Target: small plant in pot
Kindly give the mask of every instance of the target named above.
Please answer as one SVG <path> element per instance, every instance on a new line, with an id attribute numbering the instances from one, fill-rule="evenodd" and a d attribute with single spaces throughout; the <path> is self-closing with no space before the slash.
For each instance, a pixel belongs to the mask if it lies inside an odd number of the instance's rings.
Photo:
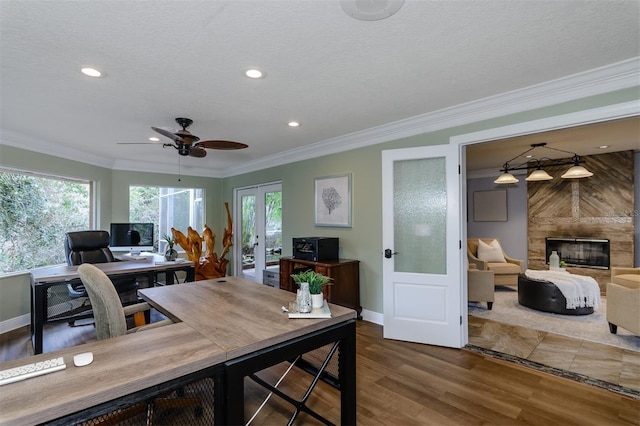
<path id="1" fill-rule="evenodd" d="M 165 252 L 165 259 L 168 261 L 173 261 L 177 260 L 178 252 L 173 248 L 176 240 L 167 234 L 164 234 L 163 238 L 167 243 L 167 248 Z"/>
<path id="2" fill-rule="evenodd" d="M 323 286 L 329 284 L 330 278 L 314 271 L 315 270 L 309 270 L 291 275 L 295 283 L 300 287 L 302 283 L 308 283 L 312 301 L 312 307 L 315 309 L 323 307 L 323 295 L 322 290 Z"/>

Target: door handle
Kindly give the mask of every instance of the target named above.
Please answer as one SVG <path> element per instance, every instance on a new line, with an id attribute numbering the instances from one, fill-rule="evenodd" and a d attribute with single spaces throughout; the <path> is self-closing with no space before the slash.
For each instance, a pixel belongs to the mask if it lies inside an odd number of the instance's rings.
<path id="1" fill-rule="evenodd" d="M 393 255 L 398 254 L 400 253 L 396 252 L 392 252 L 392 250 L 390 249 L 385 249 L 384 253 L 384 257 L 388 259 L 392 257 Z"/>

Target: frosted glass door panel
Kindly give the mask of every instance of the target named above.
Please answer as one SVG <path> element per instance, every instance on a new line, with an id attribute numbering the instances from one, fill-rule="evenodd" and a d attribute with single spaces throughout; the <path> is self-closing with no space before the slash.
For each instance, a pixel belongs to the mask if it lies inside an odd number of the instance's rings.
<path id="1" fill-rule="evenodd" d="M 444 157 L 397 161 L 393 165 L 394 183 L 394 248 L 397 253 L 394 257 L 395 272 L 438 274 L 446 274 L 446 207 L 447 193 Z"/>

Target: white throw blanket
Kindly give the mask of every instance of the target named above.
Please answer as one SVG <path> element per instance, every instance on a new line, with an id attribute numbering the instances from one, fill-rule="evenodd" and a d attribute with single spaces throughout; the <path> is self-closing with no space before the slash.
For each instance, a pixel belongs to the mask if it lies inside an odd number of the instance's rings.
<path id="1" fill-rule="evenodd" d="M 566 299 L 566 309 L 573 309 L 583 307 L 593 307 L 596 311 L 600 305 L 600 290 L 597 281 L 591 277 L 571 274 L 565 271 L 546 271 L 530 270 L 526 269 L 525 275 L 530 278 L 549 281 L 556 285 Z"/>

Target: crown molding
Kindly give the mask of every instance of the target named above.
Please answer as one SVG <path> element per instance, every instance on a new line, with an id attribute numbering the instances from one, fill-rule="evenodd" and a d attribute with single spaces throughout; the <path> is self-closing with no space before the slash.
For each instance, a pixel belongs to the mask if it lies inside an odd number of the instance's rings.
<path id="1" fill-rule="evenodd" d="M 630 59 L 554 80 L 428 113 L 345 135 L 267 156 L 255 161 L 245 163 L 239 166 L 213 170 L 207 168 L 181 167 L 181 174 L 185 176 L 195 176 L 221 178 L 233 176 L 304 160 L 342 152 L 426 133 L 558 104 L 587 97 L 639 86 L 640 76 L 640 57 L 635 57 Z M 122 160 L 113 161 L 47 141 L 0 129 L 0 144 L 3 144 L 115 170 L 143 171 L 158 173 L 158 163 Z M 172 165 L 168 163 L 162 166 L 169 169 Z"/>
<path id="2" fill-rule="evenodd" d="M 640 79 L 640 56 L 630 59 L 554 80 L 425 114 L 405 119 L 305 146 L 264 157 L 257 161 L 246 163 L 238 167 L 230 167 L 223 172 L 225 177 L 232 176 L 281 165 L 296 161 L 300 161 L 426 133 L 553 105 L 614 91 L 638 86 Z"/>
<path id="3" fill-rule="evenodd" d="M 166 162 L 160 163 L 156 162 L 152 163 L 146 162 L 142 162 L 135 160 L 116 160 L 112 168 L 113 170 L 145 172 L 150 173 L 158 173 L 179 176 L 206 177 L 211 178 L 220 178 L 224 177 L 223 170 L 217 169 L 190 166 L 182 164 L 180 165 L 176 162 Z"/>
<path id="4" fill-rule="evenodd" d="M 44 154 L 89 164 L 109 169 L 113 168 L 114 162 L 103 157 L 95 155 L 75 149 L 69 148 L 63 145 L 28 136 L 21 133 L 0 129 L 0 144 L 28 150 Z"/>

